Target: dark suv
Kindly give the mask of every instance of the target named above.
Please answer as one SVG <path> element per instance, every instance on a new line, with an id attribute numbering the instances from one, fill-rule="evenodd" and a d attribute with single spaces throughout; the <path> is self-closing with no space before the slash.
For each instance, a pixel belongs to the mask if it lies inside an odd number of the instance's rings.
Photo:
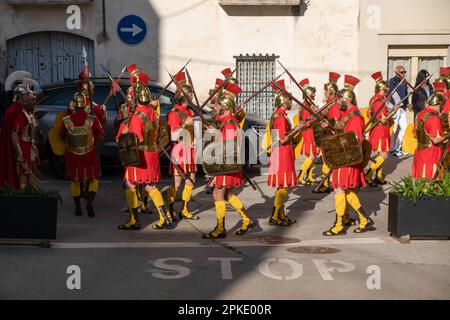
<path id="1" fill-rule="evenodd" d="M 65 112 L 69 103 L 73 98 L 78 86 L 78 81 L 72 81 L 67 83 L 43 87 L 43 92 L 39 98 L 40 101 L 36 110 L 39 120 L 41 134 L 42 138 L 41 159 L 48 159 L 50 166 L 58 176 L 63 177 L 65 169 L 64 164 L 64 157 L 57 156 L 53 153 L 48 140 L 48 132 L 53 127 L 56 116 L 61 112 Z M 107 124 L 105 130 L 105 138 L 99 145 L 97 149 L 101 157 L 107 161 L 119 164 L 118 159 L 118 149 L 115 140 L 117 132 L 114 123 L 117 113 L 115 99 L 111 98 L 106 104 L 108 112 Z M 110 82 L 106 79 L 91 79 L 94 83 L 95 87 L 93 99 L 97 104 L 101 104 L 105 101 L 110 89 Z M 254 115 L 248 115 L 244 130 L 251 130 L 258 134 L 264 130 L 267 122 L 263 119 Z M 161 113 L 161 118 L 166 119 L 168 113 L 173 107 L 174 92 L 168 90 L 160 97 Z M 162 91 L 163 87 L 156 83 L 152 82 L 148 85 L 153 97 Z M 122 81 L 121 85 L 122 89 L 125 93 L 129 86 L 127 81 Z M 118 101 L 119 105 L 123 103 L 124 99 L 118 94 Z M 250 150 L 246 146 L 246 155 L 250 152 L 256 152 L 259 150 Z M 162 166 L 168 165 L 168 160 L 162 159 Z M 209 117 L 206 113 L 205 118 Z"/>

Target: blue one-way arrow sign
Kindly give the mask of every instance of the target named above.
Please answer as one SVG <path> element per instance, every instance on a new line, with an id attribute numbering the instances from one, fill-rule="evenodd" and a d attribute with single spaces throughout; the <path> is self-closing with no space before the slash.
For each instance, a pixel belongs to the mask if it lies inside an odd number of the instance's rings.
<path id="1" fill-rule="evenodd" d="M 147 28 L 146 24 L 144 20 L 138 16 L 134 15 L 130 15 L 121 19 L 119 23 L 117 28 L 117 32 L 121 40 L 126 43 L 130 45 L 134 45 L 138 44 L 144 40 L 146 36 L 147 32 Z"/>

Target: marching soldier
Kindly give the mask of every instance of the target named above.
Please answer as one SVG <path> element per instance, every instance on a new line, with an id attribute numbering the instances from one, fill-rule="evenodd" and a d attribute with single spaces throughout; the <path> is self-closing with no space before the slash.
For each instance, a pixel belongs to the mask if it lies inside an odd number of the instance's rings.
<path id="1" fill-rule="evenodd" d="M 2 135 L 6 135 L 1 141 L 7 146 L 11 146 L 8 153 L 4 155 L 6 159 L 2 159 L 3 165 L 9 172 L 5 172 L 5 175 L 0 183 L 0 185 L 17 188 L 23 190 L 34 184 L 33 178 L 36 167 L 39 163 L 38 140 L 38 123 L 34 115 L 34 109 L 36 105 L 36 96 L 29 86 L 23 84 L 19 84 L 14 91 L 16 98 L 16 102 L 12 105 L 5 115 L 5 126 L 2 131 Z"/>
<path id="2" fill-rule="evenodd" d="M 78 92 L 82 93 L 86 98 L 85 107 L 85 111 L 87 114 L 91 114 L 95 116 L 99 121 L 102 127 L 105 128 L 107 120 L 107 110 L 106 106 L 100 106 L 92 100 L 93 112 L 91 109 L 91 98 L 94 94 L 94 85 L 92 81 L 90 81 L 90 76 L 88 67 L 82 72 L 80 73 L 79 77 L 80 83 Z"/>
<path id="3" fill-rule="evenodd" d="M 182 208 L 179 215 L 180 219 L 199 220 L 199 217 L 195 216 L 190 212 L 189 207 L 194 187 L 193 182 L 195 182 L 197 169 L 196 158 L 196 153 L 194 147 L 194 112 L 189 108 L 187 98 L 177 89 L 175 100 L 175 106 L 168 115 L 168 125 L 170 129 L 173 143 L 172 156 L 172 160 L 179 165 L 184 174 L 188 176 L 190 180 L 185 181 L 185 185 L 182 196 Z M 168 172 L 173 176 L 173 183 L 167 192 L 167 202 L 171 216 L 177 219 L 174 209 L 174 205 L 177 194 L 182 185 L 183 179 L 177 169 L 171 164 Z M 187 94 L 193 97 L 193 91 L 191 85 L 188 83 L 185 72 L 181 72 L 175 76 L 175 79 Z"/>
<path id="4" fill-rule="evenodd" d="M 444 130 L 440 116 L 440 112 L 446 101 L 446 100 L 442 93 L 445 89 L 445 84 L 441 82 L 436 82 L 434 85 L 436 93 L 430 97 L 427 107 L 418 114 L 416 118 L 414 131 L 418 142 L 417 149 L 414 155 L 414 159 L 412 173 L 414 179 L 425 179 L 432 180 L 439 169 L 439 163 L 443 155 L 443 148 L 439 145 L 449 138 L 445 136 Z"/>
<path id="5" fill-rule="evenodd" d="M 172 224 L 172 220 L 168 211 L 164 204 L 163 198 L 156 185 L 160 180 L 161 176 L 159 161 L 159 142 L 160 120 L 157 114 L 153 109 L 150 91 L 147 86 L 149 78 L 146 74 L 140 73 L 139 80 L 134 91 L 137 103 L 135 111 L 129 122 L 128 132 L 133 139 L 130 139 L 131 145 L 127 146 L 128 154 L 123 155 L 126 159 L 121 158 L 122 162 L 129 161 L 129 165 L 125 162 L 126 170 L 124 179 L 126 188 L 125 193 L 130 214 L 130 220 L 125 224 L 118 227 L 122 230 L 140 230 L 141 226 L 140 223 L 138 205 L 138 186 L 143 185 L 146 191 L 152 200 L 159 214 L 159 221 L 151 227 L 156 230 L 160 230 L 165 229 Z"/>
<path id="6" fill-rule="evenodd" d="M 347 204 L 351 206 L 357 213 L 359 220 L 359 227 L 353 231 L 356 233 L 362 233 L 375 230 L 373 221 L 367 215 L 363 209 L 358 197 L 358 191 L 361 186 L 365 186 L 364 170 L 363 163 L 360 164 L 332 170 L 332 182 L 335 195 L 336 220 L 334 226 L 329 230 L 323 233 L 324 236 L 338 236 L 346 233 L 345 228 L 345 215 L 347 211 Z M 360 113 L 358 107 L 351 103 L 356 100 L 354 89 L 360 80 L 352 76 L 345 76 L 345 88 L 339 92 L 339 105 L 342 112 L 340 118 L 335 127 L 338 132 L 354 133 L 361 144 L 364 140 L 364 130 L 365 126 L 364 119 Z"/>
<path id="7" fill-rule="evenodd" d="M 377 72 L 372 75 L 372 78 L 376 81 L 375 94 L 371 99 L 369 103 L 369 118 L 372 118 L 376 113 L 377 115 L 374 121 L 381 120 L 380 124 L 371 130 L 369 137 L 369 141 L 372 146 L 372 152 L 377 153 L 376 162 L 372 164 L 365 177 L 367 184 L 373 187 L 377 187 L 377 185 L 386 185 L 387 183 L 383 176 L 383 165 L 388 158 L 389 152 L 391 149 L 391 138 L 389 126 L 388 107 L 386 101 L 390 91 L 388 82 L 384 80 L 381 72 Z M 376 178 L 373 180 L 374 173 L 376 173 Z"/>
<path id="8" fill-rule="evenodd" d="M 317 182 L 314 177 L 314 163 L 316 158 L 320 153 L 320 149 L 316 144 L 314 138 L 314 130 L 311 128 L 302 131 L 303 145 L 301 149 L 300 154 L 306 157 L 301 167 L 301 171 L 299 177 L 299 184 L 305 186 L 309 186 Z M 308 79 L 305 79 L 300 82 L 300 86 L 304 88 L 308 95 L 308 97 L 304 96 L 304 104 L 310 107 L 312 111 L 316 111 L 314 106 L 308 101 L 308 98 L 314 101 L 316 94 L 316 88 L 312 87 Z M 307 120 L 311 115 L 305 108 L 300 108 L 300 113 L 299 117 L 301 121 Z"/>
<path id="9" fill-rule="evenodd" d="M 210 233 L 204 236 L 205 239 L 221 239 L 226 238 L 227 233 L 225 224 L 226 208 L 226 201 L 238 212 L 242 219 L 242 226 L 235 234 L 241 236 L 252 230 L 256 225 L 248 215 L 246 209 L 238 197 L 233 194 L 233 189 L 238 189 L 244 185 L 242 169 L 238 172 L 216 176 L 211 183 L 214 187 L 213 196 L 215 203 L 217 222 L 216 228 Z M 216 103 L 220 108 L 220 132 L 219 141 L 228 147 L 228 142 L 232 143 L 234 148 L 240 148 L 237 144 L 240 127 L 238 122 L 234 115 L 236 108 L 236 96 L 242 91 L 237 85 L 230 83 L 226 88 L 222 96 L 218 99 Z M 236 165 L 233 162 L 232 166 Z"/>
<path id="10" fill-rule="evenodd" d="M 325 103 L 327 104 L 338 98 L 339 89 L 337 83 L 341 76 L 340 74 L 333 72 L 329 72 L 329 81 L 324 87 L 325 96 L 326 100 Z M 341 112 L 339 104 L 337 102 L 331 106 L 325 114 L 325 118 L 327 119 L 331 126 L 334 126 L 340 118 Z M 330 183 L 330 177 L 326 178 L 329 174 L 331 170 L 324 161 L 322 167 L 322 178 L 327 180 L 323 182 L 323 186 L 318 190 L 312 191 L 315 193 L 330 193 L 332 190 Z"/>
<path id="11" fill-rule="evenodd" d="M 268 181 L 268 185 L 273 188 L 277 188 L 272 215 L 269 221 L 269 225 L 280 226 L 289 226 L 296 222 L 286 217 L 284 204 L 288 193 L 288 189 L 297 186 L 298 182 L 295 165 L 294 143 L 286 136 L 292 131 L 292 126 L 288 118 L 287 111 L 290 111 L 292 107 L 292 100 L 281 90 L 278 87 L 285 89 L 285 83 L 283 79 L 275 83 L 277 84 L 272 86 L 276 92 L 275 105 L 276 109 L 270 120 L 270 135 L 275 134 L 280 142 L 280 145 L 271 151 L 270 164 Z"/>
<path id="12" fill-rule="evenodd" d="M 73 101 L 74 113 L 64 117 L 60 133 L 62 139 L 66 140 L 66 151 L 65 155 L 66 169 L 66 178 L 71 181 L 71 190 L 76 209 L 75 215 L 82 216 L 81 201 L 81 185 L 84 181 L 88 181 L 87 207 L 88 217 L 95 217 L 94 206 L 95 197 L 99 186 L 100 169 L 96 147 L 97 143 L 104 137 L 104 130 L 99 121 L 96 117 L 86 113 L 86 96 L 81 93 L 76 93 Z"/>
<path id="13" fill-rule="evenodd" d="M 445 68 L 441 68 L 440 73 L 440 78 L 436 80 L 439 82 L 443 82 L 445 85 L 443 89 L 443 96 L 447 99 L 441 111 L 441 119 L 443 124 L 444 130 L 446 133 L 450 132 L 450 125 L 449 121 L 450 117 L 450 66 Z M 450 143 L 448 146 L 447 156 L 445 157 L 443 165 L 445 169 L 450 167 Z"/>

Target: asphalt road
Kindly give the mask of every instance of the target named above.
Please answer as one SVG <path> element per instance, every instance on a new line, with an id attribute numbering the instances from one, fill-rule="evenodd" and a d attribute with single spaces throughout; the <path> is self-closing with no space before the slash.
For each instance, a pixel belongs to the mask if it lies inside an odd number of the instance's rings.
<path id="1" fill-rule="evenodd" d="M 172 230 L 158 232 L 151 229 L 151 224 L 157 220 L 155 215 L 143 217 L 144 229 L 138 232 L 123 232 L 117 229 L 118 225 L 126 221 L 127 216 L 123 211 L 125 204 L 121 188 L 121 168 L 106 168 L 96 205 L 97 218 L 74 217 L 68 182 L 58 180 L 44 170 L 49 179 L 43 183 L 45 187 L 61 190 L 64 200 L 59 212 L 58 239 L 49 250 L 29 245 L 0 245 L 0 299 L 173 299 L 177 300 L 196 299 L 365 299 L 450 299 L 450 247 L 448 241 L 413 241 L 409 244 L 402 244 L 389 237 L 387 230 L 387 189 L 364 189 L 360 198 L 376 223 L 377 231 L 358 236 L 350 229 L 348 235 L 330 239 L 322 236 L 322 232 L 328 229 L 334 221 L 333 195 L 322 196 L 311 194 L 312 188 L 298 188 L 289 196 L 287 207 L 291 216 L 298 220 L 298 224 L 290 228 L 277 228 L 266 225 L 271 212 L 274 191 L 267 188 L 265 177 L 254 177 L 262 193 L 255 192 L 248 187 L 239 194 L 252 216 L 259 221 L 259 227 L 250 234 L 242 238 L 233 234 L 239 227 L 238 215 L 230 209 L 227 216 L 228 240 L 214 242 L 202 239 L 202 234 L 211 231 L 215 225 L 213 201 L 207 193 L 202 179 L 194 193 L 193 209 L 202 217 L 200 221 L 182 221 Z M 403 161 L 390 160 L 386 170 L 389 179 L 396 180 L 410 172 L 411 158 Z M 161 184 L 162 190 L 169 185 L 167 177 Z"/>

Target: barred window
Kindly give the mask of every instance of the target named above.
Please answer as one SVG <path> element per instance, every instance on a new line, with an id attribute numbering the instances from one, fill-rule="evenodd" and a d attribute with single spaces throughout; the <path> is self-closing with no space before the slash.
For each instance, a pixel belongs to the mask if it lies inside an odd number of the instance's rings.
<path id="1" fill-rule="evenodd" d="M 234 56 L 237 63 L 237 72 L 236 74 L 239 84 L 243 91 L 238 98 L 238 105 L 243 102 L 253 94 L 260 90 L 265 85 L 274 78 L 276 77 L 276 60 L 280 57 L 273 55 L 247 55 Z M 257 97 L 248 103 L 245 108 L 246 112 L 249 113 L 258 115 L 267 120 L 269 120 L 274 110 L 274 90 L 270 87 L 265 90 Z"/>

